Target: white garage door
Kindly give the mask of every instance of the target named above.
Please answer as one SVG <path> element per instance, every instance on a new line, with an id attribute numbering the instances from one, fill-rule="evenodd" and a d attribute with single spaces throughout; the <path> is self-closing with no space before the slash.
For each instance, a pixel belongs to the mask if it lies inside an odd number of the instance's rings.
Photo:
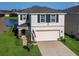
<path id="1" fill-rule="evenodd" d="M 36 31 L 36 36 L 35 40 L 38 41 L 46 41 L 57 40 L 58 37 L 59 39 L 59 31 L 46 30 L 39 30 L 41 31 Z"/>

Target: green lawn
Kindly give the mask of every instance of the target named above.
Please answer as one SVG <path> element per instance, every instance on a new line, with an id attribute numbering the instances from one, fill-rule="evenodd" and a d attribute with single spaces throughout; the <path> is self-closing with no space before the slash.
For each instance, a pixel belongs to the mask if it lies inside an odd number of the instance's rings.
<path id="1" fill-rule="evenodd" d="M 76 40 L 76 38 L 71 38 L 70 36 L 66 35 L 65 36 L 65 42 L 64 42 L 72 51 L 78 55 L 79 55 L 79 41 Z"/>
<path id="2" fill-rule="evenodd" d="M 21 43 L 21 40 L 19 40 L 15 37 L 13 31 L 12 33 L 10 28 L 7 28 L 7 30 L 6 28 L 4 32 L 0 32 L 0 56 L 40 56 L 41 54 L 39 50 L 37 45 L 33 45 L 31 48 L 31 49 L 30 53 L 27 49 L 24 49 Z"/>

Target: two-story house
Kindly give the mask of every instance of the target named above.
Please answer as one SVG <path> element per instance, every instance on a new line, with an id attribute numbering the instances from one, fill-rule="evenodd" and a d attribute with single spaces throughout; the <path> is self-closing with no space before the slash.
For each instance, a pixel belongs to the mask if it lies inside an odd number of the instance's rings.
<path id="1" fill-rule="evenodd" d="M 64 27 L 65 15 L 66 13 L 61 12 L 63 11 L 52 9 L 47 7 L 33 6 L 32 7 L 22 10 L 17 13 L 18 15 L 18 32 L 19 36 L 24 35 L 29 36 L 30 34 L 31 38 L 32 39 L 36 41 L 49 41 L 56 40 L 61 37 L 65 38 L 64 37 Z"/>

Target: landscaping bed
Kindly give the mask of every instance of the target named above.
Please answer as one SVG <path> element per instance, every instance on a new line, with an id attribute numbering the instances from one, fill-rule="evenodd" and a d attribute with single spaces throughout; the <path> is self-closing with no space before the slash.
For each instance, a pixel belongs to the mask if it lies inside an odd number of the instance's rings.
<path id="1" fill-rule="evenodd" d="M 14 34 L 11 29 L 10 27 L 6 28 L 5 31 L 1 32 L 0 33 L 0 56 L 40 56 L 41 54 L 37 45 L 33 45 L 30 50 L 29 52 L 28 50 L 23 48 L 22 43 L 20 39 L 16 38 L 16 36 L 14 36 Z"/>
<path id="2" fill-rule="evenodd" d="M 67 35 L 65 35 L 65 39 L 64 39 L 63 43 L 72 50 L 75 54 L 79 55 L 79 41 L 77 40 L 75 39 L 77 38 L 73 38 Z"/>

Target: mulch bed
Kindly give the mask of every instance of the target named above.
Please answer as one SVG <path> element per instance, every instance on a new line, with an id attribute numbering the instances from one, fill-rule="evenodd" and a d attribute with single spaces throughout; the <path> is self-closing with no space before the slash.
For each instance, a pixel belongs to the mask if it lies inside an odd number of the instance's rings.
<path id="1" fill-rule="evenodd" d="M 5 27 L 5 25 L 3 21 L 0 21 L 0 31 L 4 31 Z"/>

